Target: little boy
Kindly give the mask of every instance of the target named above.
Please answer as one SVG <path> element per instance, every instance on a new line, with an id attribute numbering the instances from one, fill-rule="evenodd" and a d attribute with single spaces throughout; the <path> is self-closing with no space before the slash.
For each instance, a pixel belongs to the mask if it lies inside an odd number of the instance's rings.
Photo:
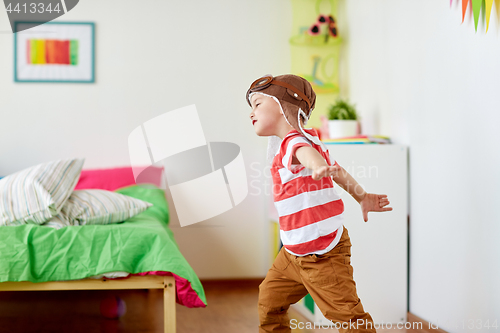
<path id="1" fill-rule="evenodd" d="M 280 236 L 283 246 L 259 288 L 259 332 L 291 332 L 289 318 L 287 314 L 288 308 L 309 293 L 327 319 L 335 323 L 340 332 L 376 332 L 370 314 L 364 311 L 362 304 L 357 295 L 350 258 L 351 244 L 347 229 L 343 225 L 343 202 L 334 188 L 332 179 L 352 196 L 360 205 L 364 221 L 368 221 L 368 211 L 380 212 L 392 210 L 386 195 L 368 193 L 331 157 L 327 148 L 319 139 L 316 130 L 303 128 L 315 105 L 316 96 L 308 81 L 296 75 L 283 75 L 275 77 L 268 75 L 253 82 L 247 92 L 246 99 L 252 109 L 250 116 L 256 135 L 282 139 L 272 161 L 273 195 L 276 208 L 279 216 Z"/>

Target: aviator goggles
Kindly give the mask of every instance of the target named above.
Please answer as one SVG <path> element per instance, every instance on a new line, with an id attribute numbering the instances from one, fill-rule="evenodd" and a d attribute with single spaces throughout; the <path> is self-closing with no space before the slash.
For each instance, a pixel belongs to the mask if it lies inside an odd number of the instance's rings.
<path id="1" fill-rule="evenodd" d="M 246 96 L 248 104 L 251 106 L 249 95 L 254 92 L 262 90 L 270 86 L 271 84 L 283 87 L 289 89 L 293 92 L 295 97 L 299 96 L 306 102 L 308 106 L 308 110 L 312 109 L 311 108 L 311 104 L 309 100 L 306 95 L 295 87 L 285 82 L 276 80 L 274 78 L 272 75 L 266 75 L 254 81 L 251 85 L 247 92 L 247 96 Z"/>

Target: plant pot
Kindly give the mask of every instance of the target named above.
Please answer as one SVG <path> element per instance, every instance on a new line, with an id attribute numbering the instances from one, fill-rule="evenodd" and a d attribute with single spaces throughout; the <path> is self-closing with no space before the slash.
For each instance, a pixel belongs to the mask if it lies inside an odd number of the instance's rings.
<path id="1" fill-rule="evenodd" d="M 328 120 L 329 130 L 329 137 L 333 139 L 336 138 L 351 136 L 354 136 L 358 134 L 358 120 Z"/>

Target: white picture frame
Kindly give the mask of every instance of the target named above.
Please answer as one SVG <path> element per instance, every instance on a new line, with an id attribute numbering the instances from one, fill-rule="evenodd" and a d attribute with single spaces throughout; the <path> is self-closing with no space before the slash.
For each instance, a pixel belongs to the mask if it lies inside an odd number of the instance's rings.
<path id="1" fill-rule="evenodd" d="M 58 82 L 95 83 L 95 47 L 94 43 L 95 25 L 91 22 L 49 22 L 14 33 L 14 82 Z M 29 22 L 16 22 L 15 25 L 33 25 Z"/>

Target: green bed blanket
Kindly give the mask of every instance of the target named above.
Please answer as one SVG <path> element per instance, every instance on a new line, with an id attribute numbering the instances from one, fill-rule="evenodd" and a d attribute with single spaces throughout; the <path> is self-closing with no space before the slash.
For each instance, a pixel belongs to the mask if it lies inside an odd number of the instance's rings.
<path id="1" fill-rule="evenodd" d="M 39 282 L 80 279 L 109 272 L 122 271 L 132 273 L 159 271 L 171 272 L 190 282 L 190 286 L 200 300 L 206 305 L 206 299 L 202 284 L 189 264 L 180 252 L 171 230 L 168 226 L 169 212 L 164 190 L 152 185 L 141 184 L 119 188 L 116 192 L 149 202 L 154 205 L 145 211 L 121 223 L 102 225 L 69 226 L 59 229 L 30 224 L 17 226 L 0 226 L 0 282 L 9 281 L 24 281 Z"/>

